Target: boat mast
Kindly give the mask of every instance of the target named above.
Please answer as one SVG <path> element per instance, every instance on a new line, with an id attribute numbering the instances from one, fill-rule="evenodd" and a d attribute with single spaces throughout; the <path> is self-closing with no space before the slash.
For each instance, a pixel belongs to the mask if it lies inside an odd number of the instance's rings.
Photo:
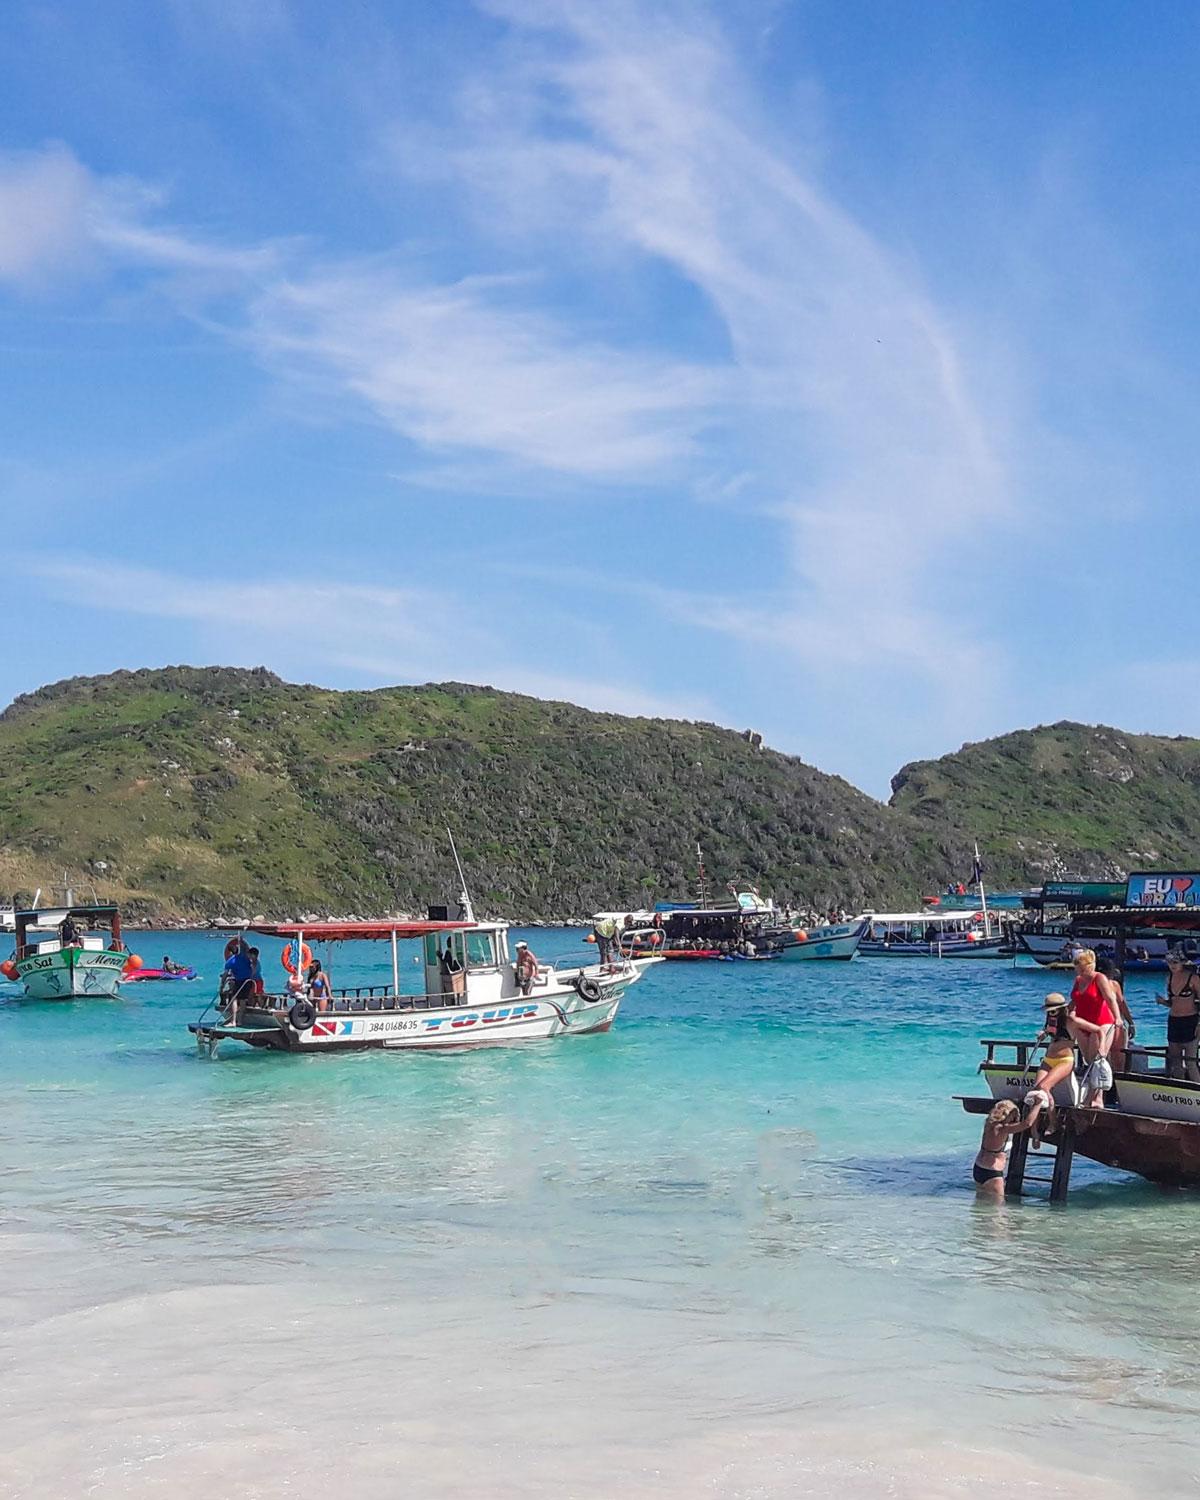
<path id="1" fill-rule="evenodd" d="M 696 848 L 698 867 L 698 887 L 699 906 L 702 911 L 707 908 L 707 895 L 705 871 L 701 846 L 697 840 Z"/>
<path id="2" fill-rule="evenodd" d="M 467 922 L 474 923 L 475 917 L 462 866 L 458 854 L 452 832 L 447 825 L 446 830 L 455 862 L 460 882 L 460 905 L 463 911 L 463 917 Z"/>
<path id="3" fill-rule="evenodd" d="M 986 896 L 983 881 L 983 872 L 978 845 L 977 841 L 974 846 L 974 858 L 975 862 L 974 871 L 979 892 L 981 907 L 984 919 L 985 939 L 990 937 L 990 918 L 986 900 Z"/>

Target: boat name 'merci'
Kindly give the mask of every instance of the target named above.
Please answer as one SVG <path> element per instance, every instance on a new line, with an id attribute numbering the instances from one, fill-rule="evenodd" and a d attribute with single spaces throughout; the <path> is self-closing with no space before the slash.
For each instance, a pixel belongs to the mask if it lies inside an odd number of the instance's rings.
<path id="1" fill-rule="evenodd" d="M 563 968 L 537 962 L 525 943 L 510 956 L 507 924 L 498 921 L 378 921 L 256 925 L 249 931 L 287 940 L 282 956 L 285 968 L 307 970 L 312 956 L 309 942 L 385 941 L 391 948 L 391 983 L 343 988 L 303 984 L 296 975 L 277 994 L 255 993 L 234 1004 L 226 1018 L 204 1016 L 190 1026 L 201 1051 L 212 1054 L 220 1041 L 235 1040 L 257 1048 L 293 1052 L 434 1049 L 604 1032 L 612 1026 L 626 991 L 657 957 Z M 399 943 L 420 942 L 423 986 L 419 993 L 401 993 Z"/>
<path id="2" fill-rule="evenodd" d="M 110 904 L 69 904 L 64 906 L 16 911 L 15 920 L 16 947 L 13 956 L 0 966 L 3 975 L 22 984 L 29 999 L 70 1001 L 74 999 L 115 996 L 130 959 L 122 944 L 119 909 Z"/>

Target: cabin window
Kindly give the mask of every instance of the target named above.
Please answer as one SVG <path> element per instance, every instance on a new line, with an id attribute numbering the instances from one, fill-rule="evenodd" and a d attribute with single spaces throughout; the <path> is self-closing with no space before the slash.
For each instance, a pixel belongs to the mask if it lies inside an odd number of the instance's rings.
<path id="1" fill-rule="evenodd" d="M 483 931 L 471 931 L 466 934 L 467 968 L 472 969 L 496 967 L 498 963 L 494 933 Z"/>

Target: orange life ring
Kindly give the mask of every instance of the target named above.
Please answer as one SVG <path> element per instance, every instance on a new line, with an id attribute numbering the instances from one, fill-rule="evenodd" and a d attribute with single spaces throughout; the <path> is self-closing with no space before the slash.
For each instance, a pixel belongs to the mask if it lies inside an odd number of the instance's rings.
<path id="1" fill-rule="evenodd" d="M 292 955 L 296 945 L 294 941 L 285 946 L 281 955 L 281 962 L 284 969 L 290 974 L 295 975 L 297 971 Z M 313 957 L 311 949 L 307 943 L 300 943 L 300 950 L 301 966 L 305 971 L 310 966 Z"/>

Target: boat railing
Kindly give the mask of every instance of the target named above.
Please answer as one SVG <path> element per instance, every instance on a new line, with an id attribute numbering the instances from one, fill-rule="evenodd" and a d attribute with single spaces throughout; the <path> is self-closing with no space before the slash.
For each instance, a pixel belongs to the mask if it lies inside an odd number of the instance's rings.
<path id="1" fill-rule="evenodd" d="M 617 947 L 622 956 L 628 959 L 640 948 L 649 949 L 650 955 L 663 949 L 666 945 L 666 936 L 663 928 L 649 927 L 648 928 L 624 929 L 617 936 Z"/>
<path id="2" fill-rule="evenodd" d="M 245 1002 L 248 1009 L 285 1013 L 300 999 L 306 999 L 317 1008 L 319 1014 L 341 1014 L 371 1011 L 424 1010 L 468 1005 L 467 997 L 463 993 L 396 994 L 389 985 L 377 986 L 361 986 L 335 990 L 327 999 L 297 993 L 285 994 L 265 994 L 251 997 Z"/>
<path id="3" fill-rule="evenodd" d="M 1031 1067 L 1033 1056 L 1046 1044 L 1040 1040 L 1025 1040 L 985 1038 L 980 1040 L 980 1045 L 986 1048 L 986 1055 L 982 1066 L 997 1065 L 1004 1067 L 1013 1066 L 1024 1071 Z M 1169 1049 L 1164 1045 L 1145 1045 L 1136 1040 L 1126 1046 L 1126 1058 L 1140 1057 L 1160 1059 L 1165 1070 Z M 996 1057 L 997 1048 L 1009 1050 L 1015 1055 L 1015 1063 L 1003 1056 Z M 1143 1070 L 1127 1064 L 1124 1071 L 1135 1073 Z"/>

